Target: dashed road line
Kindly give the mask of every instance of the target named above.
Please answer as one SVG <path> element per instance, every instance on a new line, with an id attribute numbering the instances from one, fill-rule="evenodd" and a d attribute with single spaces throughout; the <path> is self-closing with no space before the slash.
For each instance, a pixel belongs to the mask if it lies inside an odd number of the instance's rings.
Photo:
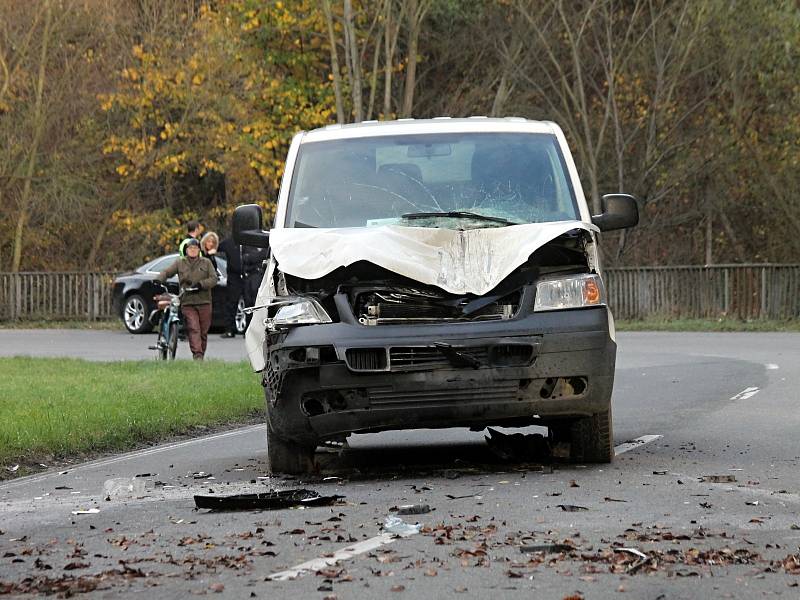
<path id="1" fill-rule="evenodd" d="M 743 390 L 737 394 L 731 397 L 730 400 L 744 400 L 748 399 L 757 394 L 761 390 L 757 387 L 748 387 Z"/>
<path id="2" fill-rule="evenodd" d="M 622 443 L 614 448 L 615 457 L 619 455 L 652 442 L 662 437 L 661 435 L 644 435 L 628 442 Z"/>
<path id="3" fill-rule="evenodd" d="M 385 533 L 351 545 L 339 550 L 327 557 L 318 558 L 301 563 L 289 569 L 268 575 L 265 580 L 276 581 L 282 581 L 291 580 L 304 575 L 316 572 L 340 562 L 373 550 L 402 538 L 414 535 L 417 531 L 401 535 L 389 533 Z"/>

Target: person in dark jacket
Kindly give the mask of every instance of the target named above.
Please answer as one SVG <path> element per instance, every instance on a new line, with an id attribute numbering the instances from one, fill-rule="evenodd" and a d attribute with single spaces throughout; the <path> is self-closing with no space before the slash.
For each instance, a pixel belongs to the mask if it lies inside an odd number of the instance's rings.
<path id="1" fill-rule="evenodd" d="M 199 241 L 193 238 L 188 240 L 185 246 L 186 256 L 178 259 L 164 271 L 157 276 L 155 280 L 163 282 L 177 273 L 180 286 L 185 292 L 181 301 L 181 309 L 191 351 L 195 360 L 203 360 L 207 345 L 207 336 L 212 317 L 211 290 L 218 282 L 218 277 L 211 261 L 201 255 Z"/>
<path id="2" fill-rule="evenodd" d="M 241 246 L 235 243 L 231 237 L 226 237 L 219 245 L 218 251 L 226 256 L 227 264 L 227 281 L 225 295 L 224 317 L 226 330 L 221 337 L 226 338 L 234 338 L 237 332 L 235 321 L 238 308 L 239 299 L 243 296 L 244 286 Z"/>
<path id="3" fill-rule="evenodd" d="M 202 224 L 198 221 L 192 220 L 187 223 L 187 233 L 188 237 L 181 242 L 179 246 L 179 255 L 183 258 L 185 255 L 185 249 L 186 245 L 190 239 L 194 239 L 199 240 L 202 233 Z"/>
<path id="4" fill-rule="evenodd" d="M 263 278 L 264 270 L 264 262 L 268 256 L 266 249 L 244 246 L 242 252 L 242 261 L 244 277 L 244 290 L 243 294 L 246 306 L 251 307 L 255 305 L 258 291 Z"/>

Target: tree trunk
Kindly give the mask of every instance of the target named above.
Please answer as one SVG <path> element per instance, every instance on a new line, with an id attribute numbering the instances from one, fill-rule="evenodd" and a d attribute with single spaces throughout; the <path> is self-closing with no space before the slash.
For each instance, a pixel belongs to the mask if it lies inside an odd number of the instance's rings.
<path id="1" fill-rule="evenodd" d="M 341 73 L 336 44 L 332 11 L 330 5 L 330 0 L 321 0 L 326 19 L 329 39 L 331 60 L 331 66 L 334 88 L 337 116 L 337 122 L 341 124 L 346 122 L 341 87 Z"/>
<path id="2" fill-rule="evenodd" d="M 418 0 L 407 0 L 406 6 L 407 10 L 408 30 L 408 45 L 407 64 L 403 104 L 401 113 L 403 117 L 407 118 L 412 116 L 415 82 L 416 84 L 416 71 L 420 20 L 418 16 Z"/>
<path id="3" fill-rule="evenodd" d="M 20 270 L 25 228 L 30 215 L 32 202 L 31 197 L 32 180 L 35 173 L 39 145 L 43 133 L 45 119 L 43 113 L 43 94 L 46 75 L 46 67 L 50 34 L 52 21 L 52 13 L 50 0 L 44 0 L 45 17 L 36 87 L 36 95 L 34 107 L 34 134 L 31 143 L 29 156 L 25 174 L 23 187 L 20 199 L 19 212 L 14 234 L 13 251 L 11 270 L 16 273 Z"/>
<path id="4" fill-rule="evenodd" d="M 361 67 L 357 45 L 358 45 L 354 24 L 354 20 L 351 0 L 344 0 L 344 19 L 345 41 L 345 50 L 348 54 L 350 70 L 351 86 L 351 92 L 353 104 L 353 116 L 355 122 L 363 121 L 362 86 L 361 79 Z"/>

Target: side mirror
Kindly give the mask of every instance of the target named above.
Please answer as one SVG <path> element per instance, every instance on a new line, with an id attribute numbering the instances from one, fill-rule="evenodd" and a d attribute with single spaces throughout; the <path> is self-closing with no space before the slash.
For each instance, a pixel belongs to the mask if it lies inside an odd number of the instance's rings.
<path id="1" fill-rule="evenodd" d="M 599 215 L 593 215 L 591 218 L 593 223 L 602 231 L 614 230 L 628 228 L 637 225 L 639 218 L 637 200 L 633 195 L 621 193 L 607 194 L 602 197 L 603 213 Z"/>
<path id="2" fill-rule="evenodd" d="M 235 210 L 233 216 L 233 239 L 238 245 L 242 245 L 263 248 L 269 248 L 269 232 L 263 230 L 263 213 L 261 207 L 255 204 L 239 205 Z"/>

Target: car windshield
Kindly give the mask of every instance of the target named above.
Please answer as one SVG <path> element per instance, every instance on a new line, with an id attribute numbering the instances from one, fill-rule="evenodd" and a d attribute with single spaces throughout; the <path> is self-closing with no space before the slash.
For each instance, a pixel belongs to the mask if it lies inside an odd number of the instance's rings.
<path id="1" fill-rule="evenodd" d="M 397 135 L 304 143 L 300 148 L 290 193 L 286 226 L 328 228 L 397 225 L 462 229 L 579 219 L 575 198 L 555 136 L 547 134 L 513 133 L 462 133 L 454 134 Z"/>

